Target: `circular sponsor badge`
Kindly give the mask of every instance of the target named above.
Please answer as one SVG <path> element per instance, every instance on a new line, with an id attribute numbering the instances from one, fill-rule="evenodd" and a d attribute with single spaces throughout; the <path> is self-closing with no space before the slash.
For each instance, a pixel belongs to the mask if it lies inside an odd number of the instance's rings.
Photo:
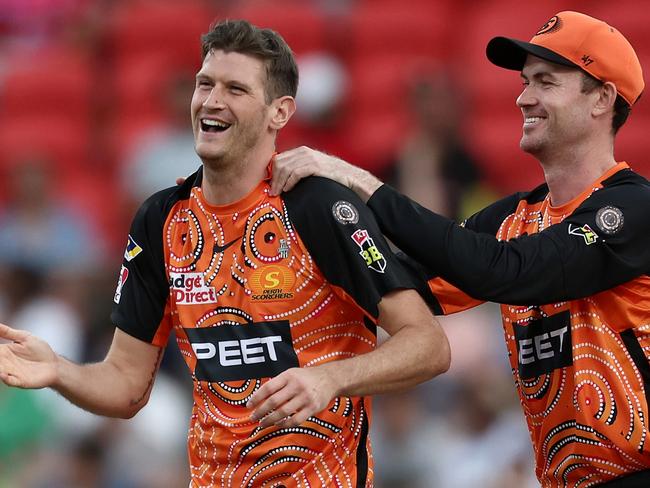
<path id="1" fill-rule="evenodd" d="M 349 202 L 340 200 L 342 201 L 338 201 L 333 205 L 332 210 L 333 215 L 336 221 L 342 224 L 356 224 L 359 219 L 359 214 L 357 210 L 354 205 Z"/>
<path id="2" fill-rule="evenodd" d="M 617 233 L 622 229 L 624 222 L 623 212 L 619 208 L 612 206 L 605 206 L 598 210 L 596 217 L 596 225 L 602 232 L 608 235 L 612 235 Z"/>

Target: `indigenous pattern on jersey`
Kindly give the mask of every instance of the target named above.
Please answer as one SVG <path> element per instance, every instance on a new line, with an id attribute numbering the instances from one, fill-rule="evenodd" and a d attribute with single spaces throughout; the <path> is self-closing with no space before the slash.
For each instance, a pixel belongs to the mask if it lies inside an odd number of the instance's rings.
<path id="1" fill-rule="evenodd" d="M 433 257 L 425 265 L 447 279 L 427 277 L 439 311 L 449 314 L 487 300 L 514 304 L 501 307 L 510 363 L 536 453 L 536 473 L 543 487 L 587 488 L 650 468 L 649 408 L 650 390 L 650 277 L 650 227 L 647 213 L 650 208 L 650 184 L 620 162 L 574 200 L 560 207 L 551 207 L 546 184 L 529 193 L 513 195 L 476 214 L 463 224 L 471 233 L 439 219 L 417 224 L 419 229 L 426 224 L 432 233 L 438 225 L 439 236 L 399 237 L 386 232 L 398 245 L 413 240 L 442 242 L 440 249 L 429 249 L 429 253 L 448 252 L 446 263 L 466 262 L 466 269 L 442 269 L 448 265 Z M 384 217 L 392 211 L 406 219 L 410 212 L 405 205 L 389 203 L 386 195 L 384 201 L 369 202 L 384 229 L 398 219 Z M 650 474 L 644 483 L 650 487 Z M 497 243 L 486 234 L 498 237 Z M 408 251 L 415 258 L 416 249 Z M 460 292 L 460 288 L 476 298 Z"/>
<path id="2" fill-rule="evenodd" d="M 377 305 L 385 293 L 395 289 L 412 287 L 410 279 L 390 252 L 369 210 L 348 190 L 328 180 L 310 177 L 282 198 L 268 196 L 269 184 L 265 180 L 243 200 L 228 206 L 212 206 L 202 197 L 200 171 L 182 186 L 159 193 L 145 203 L 133 222 L 112 318 L 117 326 L 130 334 L 163 348 L 172 329 L 194 381 L 194 404 L 188 438 L 192 487 L 363 487 L 372 485 L 372 466 L 368 432 L 371 410 L 370 398 L 335 398 L 326 409 L 297 427 L 260 429 L 244 404 L 266 380 L 291 367 L 309 367 L 366 353 L 376 348 Z"/>

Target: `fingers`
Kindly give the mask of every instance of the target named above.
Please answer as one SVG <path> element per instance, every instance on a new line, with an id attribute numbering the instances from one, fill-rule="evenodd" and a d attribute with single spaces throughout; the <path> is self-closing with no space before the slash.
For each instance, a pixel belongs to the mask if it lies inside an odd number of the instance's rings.
<path id="1" fill-rule="evenodd" d="M 0 338 L 16 342 L 24 341 L 29 335 L 29 333 L 25 331 L 14 329 L 4 324 L 0 324 Z"/>
<path id="2" fill-rule="evenodd" d="M 283 192 L 291 190 L 300 179 L 319 173 L 318 152 L 304 146 L 286 151 L 275 156 L 273 169 L 270 195 L 275 196 Z"/>
<path id="3" fill-rule="evenodd" d="M 287 382 L 286 379 L 286 375 L 283 373 L 268 381 L 251 396 L 246 405 L 249 408 L 254 409 L 268 398 L 286 386 Z M 253 419 L 262 418 L 259 416 Z"/>
<path id="4" fill-rule="evenodd" d="M 0 372 L 0 381 L 1 381 L 6 385 L 12 387 L 16 387 L 20 388 L 22 385 L 21 381 L 17 377 L 7 373 Z"/>
<path id="5" fill-rule="evenodd" d="M 260 427 L 264 428 L 272 426 L 281 422 L 289 420 L 302 406 L 302 401 L 296 397 L 285 402 L 262 418 L 260 422 Z"/>

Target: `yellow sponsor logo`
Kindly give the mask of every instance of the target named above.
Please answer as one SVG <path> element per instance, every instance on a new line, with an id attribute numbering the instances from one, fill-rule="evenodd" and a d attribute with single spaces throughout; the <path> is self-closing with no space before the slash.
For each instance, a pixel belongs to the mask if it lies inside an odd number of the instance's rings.
<path id="1" fill-rule="evenodd" d="M 258 269 L 253 272 L 249 279 L 249 286 L 253 293 L 251 297 L 252 301 L 272 301 L 293 299 L 294 296 L 293 289 L 295 282 L 295 276 L 293 272 L 289 267 L 282 265 L 269 265 Z"/>

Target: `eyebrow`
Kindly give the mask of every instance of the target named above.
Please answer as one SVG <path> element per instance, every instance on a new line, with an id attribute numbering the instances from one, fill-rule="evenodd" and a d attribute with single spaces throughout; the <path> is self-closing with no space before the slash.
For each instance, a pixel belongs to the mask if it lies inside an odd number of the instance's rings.
<path id="1" fill-rule="evenodd" d="M 251 91 L 253 89 L 248 84 L 242 81 L 235 79 L 229 79 L 225 81 L 225 84 L 230 85 L 235 85 L 247 91 Z M 196 80 L 204 80 L 213 81 L 213 78 L 206 73 L 198 72 L 195 76 Z"/>
<path id="2" fill-rule="evenodd" d="M 520 74 L 521 78 L 526 80 L 531 78 L 534 79 L 550 78 L 555 81 L 558 77 L 551 72 L 547 71 L 541 71 L 533 73 L 532 76 L 528 76 L 522 71 Z"/>

